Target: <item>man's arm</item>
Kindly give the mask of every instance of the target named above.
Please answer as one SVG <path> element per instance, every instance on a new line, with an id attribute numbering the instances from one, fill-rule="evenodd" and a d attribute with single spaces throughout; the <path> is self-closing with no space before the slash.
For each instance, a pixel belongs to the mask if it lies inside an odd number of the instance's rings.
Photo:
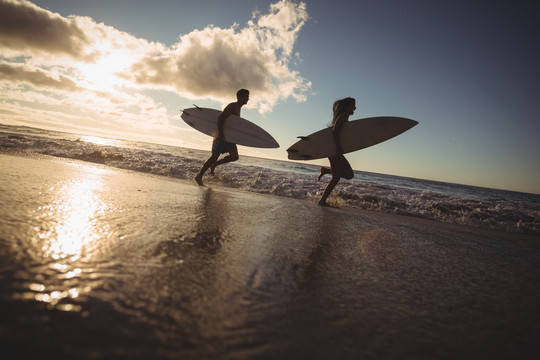
<path id="1" fill-rule="evenodd" d="M 218 118 L 218 133 L 216 138 L 220 140 L 224 140 L 224 136 L 223 131 L 224 123 L 227 117 L 233 113 L 233 108 L 232 104 L 229 104 L 223 111 Z"/>

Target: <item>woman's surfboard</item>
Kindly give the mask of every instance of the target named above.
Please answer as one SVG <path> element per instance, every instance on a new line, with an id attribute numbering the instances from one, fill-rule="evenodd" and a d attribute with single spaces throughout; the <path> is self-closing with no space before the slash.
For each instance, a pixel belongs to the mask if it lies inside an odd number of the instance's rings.
<path id="1" fill-rule="evenodd" d="M 340 140 L 344 153 L 348 153 L 375 145 L 392 138 L 408 130 L 418 124 L 417 121 L 405 118 L 397 117 L 372 117 L 363 119 L 351 121 L 344 124 L 340 133 Z M 294 160 L 310 160 L 328 157 L 336 154 L 336 148 L 332 133 L 332 128 L 330 127 L 304 137 L 300 136 L 300 140 L 287 149 L 289 159 Z"/>
<path id="2" fill-rule="evenodd" d="M 235 115 L 229 115 L 224 123 L 223 134 L 226 141 L 240 145 L 259 148 L 278 148 L 280 144 L 268 133 L 264 129 L 245 119 Z M 222 112 L 218 110 L 207 108 L 194 107 L 183 110 L 181 117 L 188 125 L 205 134 L 213 137 L 217 136 L 217 121 Z"/>

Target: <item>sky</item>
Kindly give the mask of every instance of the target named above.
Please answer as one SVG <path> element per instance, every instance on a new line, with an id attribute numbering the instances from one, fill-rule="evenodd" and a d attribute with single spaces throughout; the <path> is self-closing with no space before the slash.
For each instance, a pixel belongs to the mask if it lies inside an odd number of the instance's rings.
<path id="1" fill-rule="evenodd" d="M 345 155 L 355 170 L 540 194 L 540 65 L 540 12 L 535 1 L 489 1 L 367 0 L 301 1 L 111 0 L 40 0 L 30 1 L 0 0 L 0 124 L 19 125 L 209 150 L 213 139 L 190 128 L 180 118 L 180 109 L 197 106 L 221 109 L 234 100 L 237 89 L 246 88 L 251 91 L 249 103 L 242 109 L 242 116 L 267 130 L 282 146 L 278 149 L 239 148 L 239 154 L 286 160 L 286 149 L 300 137 L 324 128 L 331 122 L 333 101 L 350 96 L 357 100 L 357 109 L 351 120 L 374 116 L 400 116 L 417 120 L 419 125 L 395 138 L 375 146 Z M 308 162 L 327 166 L 327 159 Z"/>

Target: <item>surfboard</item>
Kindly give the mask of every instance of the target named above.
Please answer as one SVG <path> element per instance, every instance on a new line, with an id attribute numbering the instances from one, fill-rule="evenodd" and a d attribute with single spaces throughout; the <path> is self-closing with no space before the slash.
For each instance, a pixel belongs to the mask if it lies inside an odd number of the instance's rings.
<path id="1" fill-rule="evenodd" d="M 340 134 L 340 140 L 344 153 L 348 153 L 369 147 L 390 139 L 410 129 L 419 123 L 417 121 L 400 117 L 384 117 L 372 117 L 348 122 L 343 125 Z M 294 160 L 310 160 L 328 157 L 336 154 L 336 148 L 332 133 L 332 128 L 330 127 L 306 136 L 299 136 L 300 140 L 287 149 L 289 159 Z"/>
<path id="2" fill-rule="evenodd" d="M 272 136 L 259 126 L 241 117 L 234 115 L 230 115 L 224 122 L 223 134 L 226 141 L 240 145 L 259 148 L 278 148 L 279 144 Z M 222 112 L 216 109 L 197 107 L 182 110 L 181 118 L 191 127 L 205 134 L 213 137 L 217 136 L 217 121 Z"/>

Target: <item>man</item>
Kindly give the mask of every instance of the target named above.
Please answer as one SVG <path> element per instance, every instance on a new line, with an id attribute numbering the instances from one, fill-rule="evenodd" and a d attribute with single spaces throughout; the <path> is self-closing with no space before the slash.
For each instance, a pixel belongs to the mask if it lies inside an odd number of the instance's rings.
<path id="1" fill-rule="evenodd" d="M 237 101 L 233 102 L 226 106 L 222 113 L 218 118 L 218 133 L 216 138 L 214 138 L 212 149 L 212 154 L 208 160 L 203 165 L 201 169 L 194 179 L 199 186 L 203 186 L 202 178 L 205 172 L 210 169 L 213 176 L 216 166 L 235 161 L 239 159 L 238 152 L 236 144 L 225 141 L 223 131 L 224 123 L 230 114 L 240 116 L 241 107 L 247 103 L 249 99 L 249 91 L 245 89 L 241 89 L 236 93 Z M 218 161 L 219 156 L 224 153 L 228 153 L 229 155 Z"/>

